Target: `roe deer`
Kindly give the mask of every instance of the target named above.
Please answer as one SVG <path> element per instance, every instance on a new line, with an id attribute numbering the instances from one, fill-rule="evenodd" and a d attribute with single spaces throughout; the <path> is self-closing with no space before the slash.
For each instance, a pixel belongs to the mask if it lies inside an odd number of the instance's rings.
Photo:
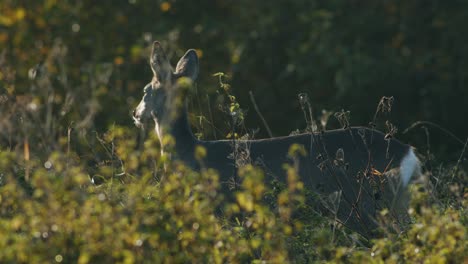
<path id="1" fill-rule="evenodd" d="M 286 182 L 285 172 L 282 165 L 289 161 L 287 155 L 289 147 L 293 144 L 303 145 L 307 152 L 307 156 L 299 158 L 299 176 L 306 189 L 321 195 L 337 195 L 341 198 L 335 213 L 338 220 L 346 226 L 366 236 L 377 226 L 375 219 L 380 209 L 387 207 L 395 214 L 404 215 L 408 197 L 404 192 L 412 177 L 420 173 L 420 163 L 411 146 L 406 145 L 395 139 L 391 138 L 376 130 L 363 127 L 349 127 L 343 129 L 258 140 L 241 140 L 237 142 L 245 145 L 251 161 L 261 164 L 265 171 L 267 181 L 275 180 Z M 194 137 L 188 122 L 186 105 L 182 86 L 178 84 L 178 79 L 185 77 L 194 82 L 199 72 L 198 56 L 194 50 L 188 50 L 178 63 L 174 72 L 159 42 L 153 42 L 150 64 L 155 77 L 144 89 L 144 95 L 142 100 L 133 112 L 133 118 L 136 125 L 143 128 L 149 122 L 154 121 L 156 133 L 160 140 L 165 133 L 169 133 L 175 140 L 173 158 L 180 160 L 194 169 L 201 169 L 193 153 L 197 145 L 206 148 L 207 154 L 203 161 L 204 166 L 216 169 L 219 173 L 222 190 L 228 196 L 230 191 L 228 185 L 237 174 L 236 161 L 232 158 L 233 148 L 233 140 L 221 140 L 209 141 L 199 140 Z"/>

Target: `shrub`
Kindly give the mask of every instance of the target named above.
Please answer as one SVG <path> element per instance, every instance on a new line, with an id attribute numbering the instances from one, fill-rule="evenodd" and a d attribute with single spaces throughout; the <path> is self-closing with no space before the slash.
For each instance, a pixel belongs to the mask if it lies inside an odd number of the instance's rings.
<path id="1" fill-rule="evenodd" d="M 262 198 L 266 189 L 262 180 L 262 172 L 250 166 L 241 169 L 240 174 L 244 179 L 235 203 L 221 204 L 222 197 L 218 192 L 218 177 L 213 170 L 207 169 L 199 174 L 176 162 L 154 163 L 156 159 L 165 160 L 151 138 L 145 143 L 145 152 L 130 148 L 133 138 L 128 139 L 130 132 L 120 127 L 108 133 L 104 139 L 106 144 L 115 144 L 115 152 L 125 167 L 100 166 L 97 173 L 105 180 L 102 185 L 92 184 L 84 166 L 74 163 L 66 153 L 53 152 L 43 166 L 40 161 L 30 162 L 28 179 L 24 180 L 24 164 L 18 164 L 22 156 L 5 151 L 0 153 L 2 185 L 0 191 L 0 256 L 1 262 L 39 263 L 44 262 L 76 262 L 80 263 L 113 262 L 129 263 L 138 262 L 186 262 L 196 260 L 202 262 L 239 262 L 259 260 L 270 260 L 281 263 L 287 259 L 287 240 L 293 231 L 288 212 L 290 195 L 295 190 L 293 184 L 281 193 L 278 214 L 262 203 Z M 222 219 L 217 208 L 228 208 Z M 123 173 L 115 173 L 121 169 Z"/>

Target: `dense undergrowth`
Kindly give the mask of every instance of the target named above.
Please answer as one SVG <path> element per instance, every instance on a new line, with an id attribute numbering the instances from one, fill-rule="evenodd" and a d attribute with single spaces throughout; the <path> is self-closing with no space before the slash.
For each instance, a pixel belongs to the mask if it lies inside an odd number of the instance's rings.
<path id="1" fill-rule="evenodd" d="M 0 263 L 156 263 L 161 262 L 236 263 L 263 262 L 280 263 L 289 262 L 304 263 L 315 262 L 348 263 L 460 263 L 467 260 L 467 174 L 464 168 L 464 148 L 458 161 L 446 165 L 439 163 L 433 156 L 424 158 L 426 183 L 412 185 L 411 223 L 401 228 L 393 228 L 388 211 L 382 211 L 378 220 L 382 227 L 375 238 L 369 240 L 346 229 L 322 208 L 336 206 L 334 196 L 320 197 L 304 189 L 296 172 L 296 157 L 301 151 L 300 147 L 292 146 L 289 154 L 291 163 L 283 165 L 288 177 L 287 184 L 264 183 L 262 170 L 243 161 L 239 170 L 241 185 L 233 191 L 235 199 L 225 200 L 215 171 L 207 167 L 196 173 L 179 162 L 170 159 L 170 150 L 163 154 L 153 132 L 142 136 L 135 127 L 113 125 L 103 134 L 89 132 L 97 110 L 92 108 L 102 95 L 96 94 L 83 105 L 67 100 L 69 94 L 54 90 L 51 75 L 45 75 L 33 82 L 30 96 L 3 96 L 0 108 Z M 242 127 L 243 111 L 218 73 L 223 94 L 228 98 L 225 112 L 232 118 L 232 110 L 242 114 L 229 122 Z M 202 166 L 205 149 L 196 149 L 196 156 Z M 175 142 L 168 136 L 163 144 L 169 149 Z M 241 129 L 230 132 L 231 138 L 240 138 Z M 337 117 L 350 115 L 343 111 Z M 350 123 L 346 116 L 341 122 Z M 67 125 L 68 120 L 78 120 Z"/>
<path id="2" fill-rule="evenodd" d="M 296 262 L 375 263 L 467 263 L 468 239 L 466 146 L 460 153 L 447 153 L 461 158 L 447 162 L 423 147 L 426 183 L 412 186 L 411 223 L 403 229 L 390 228 L 388 212 L 382 211 L 379 220 L 383 226 L 374 239 L 368 240 L 342 226 L 322 210 L 324 199 L 304 190 L 295 172 L 295 148 L 290 152 L 291 164 L 284 164 L 289 180 L 287 186 L 265 184 L 261 170 L 248 164 L 240 168 L 241 186 L 236 190 L 235 199 L 227 202 L 222 197 L 216 172 L 206 168 L 196 172 L 160 153 L 159 142 L 151 134 L 147 140 L 131 125 L 130 110 L 136 103 L 134 96 L 139 96 L 143 78 L 126 80 L 124 66 L 140 72 L 140 67 L 124 62 L 120 54 L 113 63 L 91 62 L 89 58 L 80 63 L 82 48 L 77 41 L 52 37 L 53 41 L 38 42 L 44 49 L 19 47 L 13 55 L 5 49 L 0 55 L 0 263 L 156 263 L 160 262 L 233 263 L 263 262 L 272 263 Z M 239 121 L 244 114 L 234 96 L 225 91 L 224 75 L 218 74 L 221 86 L 219 97 L 225 98 L 223 110 L 231 117 L 235 111 Z M 213 125 L 211 112 L 205 116 L 191 116 L 199 137 L 207 137 L 206 126 Z M 130 49 L 134 60 L 146 65 L 145 41 Z M 348 79 L 338 78 L 343 87 L 349 87 L 353 96 L 361 96 Z M 243 135 L 238 130 L 219 134 L 223 138 L 239 138 Z M 122 126 L 113 125 L 103 134 L 111 119 Z M 30 43 L 29 38 L 14 37 L 21 43 Z M 196 156 L 202 161 L 205 153 L 199 148 Z M 20 9 L 9 14 L 21 17 Z M 19 34 L 24 31 L 11 27 L 11 31 Z M 0 33 L 0 42 L 6 42 L 4 34 Z M 354 76 L 354 71 L 341 70 L 347 74 Z M 446 82 L 435 87 L 446 88 Z M 62 12 L 63 17 L 69 17 L 69 12 Z M 166 146 L 174 143 L 167 138 Z M 74 57 L 67 53 L 75 50 Z M 348 63 L 352 69 L 356 64 Z M 342 116 L 350 115 L 343 111 Z"/>
<path id="3" fill-rule="evenodd" d="M 434 157 L 426 161 L 426 183 L 412 185 L 411 224 L 402 228 L 393 228 L 388 211 L 382 211 L 378 220 L 383 226 L 375 238 L 370 240 L 348 230 L 322 208 L 336 204 L 333 196 L 320 197 L 304 189 L 296 173 L 296 156 L 301 154 L 301 147 L 292 146 L 289 154 L 291 163 L 284 166 L 288 179 L 287 184 L 264 183 L 262 170 L 244 162 L 239 169 L 241 184 L 234 192 L 235 199 L 225 200 L 215 171 L 207 167 L 196 173 L 179 162 L 170 160 L 170 146 L 174 144 L 172 137 L 165 138 L 164 145 L 169 151 L 162 155 L 159 143 L 154 134 L 140 135 L 136 128 L 116 125 L 109 128 L 105 134 L 88 132 L 93 119 L 89 112 L 80 119 L 79 104 L 70 102 L 70 107 L 76 107 L 70 116 L 63 116 L 63 101 L 53 101 L 58 96 L 47 76 L 35 82 L 30 96 L 21 101 L 19 96 L 7 96 L 2 99 L 0 125 L 0 263 L 150 263 L 167 262 L 238 263 L 261 262 L 282 263 L 287 262 L 306 263 L 313 262 L 358 263 L 460 263 L 467 260 L 467 200 L 466 189 L 467 177 L 463 150 L 457 162 L 439 165 Z M 228 99 L 227 111 L 242 112 L 234 96 L 224 89 Z M 196 156 L 202 166 L 205 149 L 196 149 Z M 81 121 L 66 125 L 67 120 L 74 119 Z M 232 131 L 232 137 L 239 138 L 238 132 Z"/>
<path id="4" fill-rule="evenodd" d="M 467 239 L 467 203 L 465 187 L 466 172 L 462 170 L 441 172 L 430 177 L 446 184 L 433 185 L 432 189 L 414 184 L 412 191 L 413 197 L 410 212 L 412 225 L 398 233 L 382 230 L 380 238 L 368 241 L 338 225 L 305 202 L 305 194 L 295 172 L 294 164 L 286 165 L 289 179 L 288 185 L 278 189 L 272 189 L 264 185 L 262 171 L 249 165 L 239 169 L 243 185 L 237 190 L 235 203 L 223 202 L 216 173 L 208 168 L 197 173 L 161 154 L 156 140 L 151 135 L 142 148 L 136 147 L 136 136 L 133 130 L 116 126 L 100 139 L 103 147 L 109 150 L 109 162 L 97 166 L 90 177 L 89 170 L 63 142 L 63 150 L 53 151 L 46 159 L 31 155 L 25 160 L 25 152 L 17 152 L 3 148 L 0 153 L 0 262 L 5 263 L 41 263 L 45 262 L 82 263 L 121 263 L 194 262 L 239 263 L 263 261 L 278 263 L 289 261 L 300 262 L 399 263 L 403 262 L 430 263 L 459 263 L 466 261 Z M 203 160 L 204 150 L 198 149 L 198 159 Z M 382 212 L 380 221 L 385 222 L 386 213 Z M 293 148 L 290 154 L 293 160 L 295 153 Z"/>

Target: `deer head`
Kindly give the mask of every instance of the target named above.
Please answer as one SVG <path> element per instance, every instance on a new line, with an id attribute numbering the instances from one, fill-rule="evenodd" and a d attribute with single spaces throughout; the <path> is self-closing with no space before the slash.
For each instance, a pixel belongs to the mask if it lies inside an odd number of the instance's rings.
<path id="1" fill-rule="evenodd" d="M 183 78 L 190 83 L 195 81 L 198 75 L 199 69 L 198 58 L 195 50 L 191 49 L 186 52 L 180 59 L 177 64 L 175 71 L 173 71 L 170 63 L 160 43 L 156 41 L 153 44 L 150 59 L 150 65 L 154 75 L 152 81 L 144 87 L 144 94 L 142 100 L 133 112 L 133 118 L 136 125 L 141 128 L 146 129 L 153 120 L 155 124 L 155 130 L 159 138 L 162 139 L 163 127 L 168 126 L 174 119 L 174 112 L 180 112 L 175 102 L 174 97 L 180 96 L 180 92 L 183 86 L 179 83 Z M 180 98 L 183 100 L 178 100 L 180 105 L 184 103 L 184 98 Z"/>

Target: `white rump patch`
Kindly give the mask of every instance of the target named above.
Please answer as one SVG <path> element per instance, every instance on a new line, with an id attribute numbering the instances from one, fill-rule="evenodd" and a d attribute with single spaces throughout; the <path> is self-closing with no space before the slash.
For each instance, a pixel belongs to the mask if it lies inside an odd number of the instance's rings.
<path id="1" fill-rule="evenodd" d="M 418 175 L 421 173 L 420 170 L 420 162 L 416 155 L 415 154 L 412 148 L 410 148 L 408 152 L 404 157 L 401 162 L 400 167 L 400 174 L 401 180 L 403 187 L 406 187 L 409 183 L 411 179 L 414 175 Z"/>

